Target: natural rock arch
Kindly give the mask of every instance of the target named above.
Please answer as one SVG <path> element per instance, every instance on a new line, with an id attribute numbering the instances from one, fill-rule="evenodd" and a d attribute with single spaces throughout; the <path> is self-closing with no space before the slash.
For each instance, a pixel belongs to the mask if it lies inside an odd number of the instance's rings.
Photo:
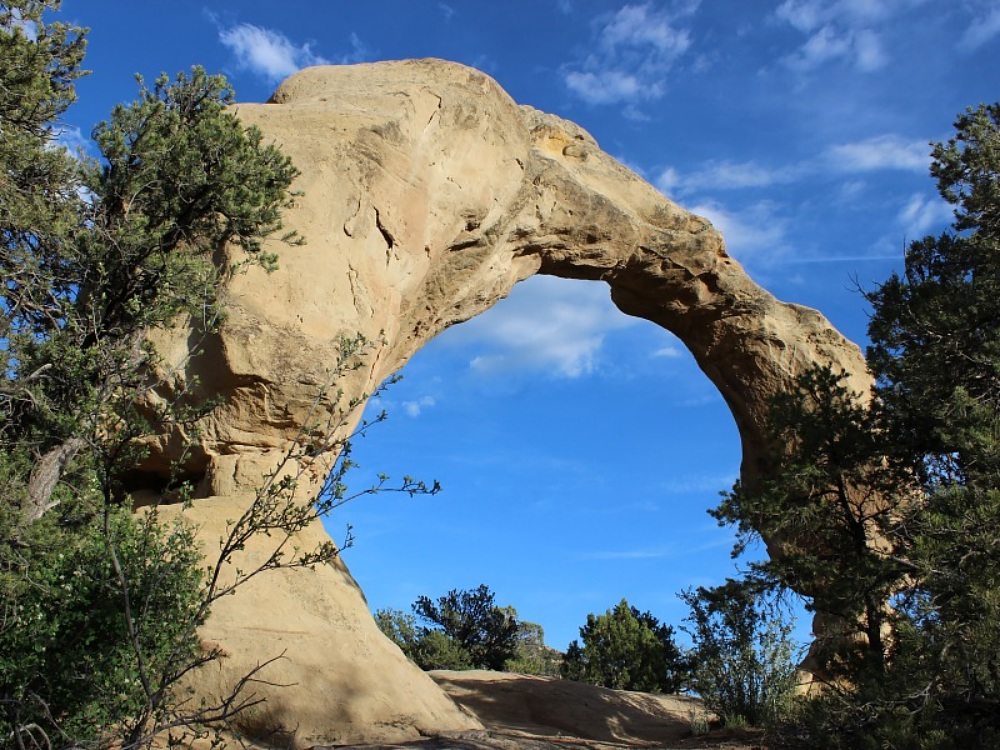
<path id="1" fill-rule="evenodd" d="M 812 363 L 826 363 L 854 374 L 853 388 L 864 392 L 870 384 L 861 352 L 814 310 L 780 302 L 759 286 L 726 254 L 722 236 L 705 220 L 686 212 L 602 151 L 587 133 L 571 122 L 518 105 L 487 75 L 460 65 L 434 59 L 306 69 L 284 82 L 267 105 L 238 105 L 238 115 L 281 145 L 303 173 L 295 186 L 305 194 L 286 220 L 307 237 L 306 247 L 280 249 L 280 270 L 269 276 L 256 270 L 232 278 L 226 290 L 229 318 L 205 355 L 185 363 L 190 334 L 182 330 L 160 341 L 161 353 L 180 364 L 182 379 L 198 378 L 199 388 L 222 397 L 222 404 L 203 426 L 202 451 L 192 468 L 202 479 L 192 514 L 209 540 L 248 498 L 306 420 L 342 335 L 359 333 L 378 343 L 359 369 L 339 383 L 348 395 L 368 393 L 439 332 L 489 308 L 518 282 L 536 273 L 605 282 L 622 312 L 647 319 L 675 333 L 721 392 L 736 419 L 743 447 L 742 475 L 753 477 L 764 454 L 763 419 L 768 399 Z M 227 652 L 218 671 L 203 675 L 199 690 L 214 692 L 261 660 L 285 653 L 268 673 L 275 682 L 295 684 L 272 691 L 255 722 L 290 732 L 297 746 L 391 739 L 476 725 L 376 630 L 361 593 L 341 564 L 317 570 L 284 571 L 254 580 L 241 594 L 218 603 L 204 634 Z M 154 473 L 167 462 L 173 442 L 167 438 L 145 468 Z M 325 536 L 315 527 L 310 542 Z M 327 466 L 315 468 L 317 482 Z"/>

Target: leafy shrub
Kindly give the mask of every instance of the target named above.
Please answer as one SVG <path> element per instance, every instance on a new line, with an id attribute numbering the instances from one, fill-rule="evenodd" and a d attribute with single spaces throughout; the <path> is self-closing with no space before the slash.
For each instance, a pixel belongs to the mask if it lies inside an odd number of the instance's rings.
<path id="1" fill-rule="evenodd" d="M 684 591 L 680 596 L 691 609 L 685 630 L 691 635 L 694 643 L 691 687 L 703 700 L 707 708 L 717 714 L 725 725 L 767 726 L 774 724 L 787 715 L 792 703 L 797 671 L 793 657 L 794 645 L 790 637 L 792 622 L 783 615 L 781 603 L 776 597 L 768 595 L 750 582 L 730 580 L 723 586 Z"/>
<path id="2" fill-rule="evenodd" d="M 24 532 L 16 544 L 1 545 L 4 617 L 0 626 L 0 739 L 20 738 L 27 727 L 48 737 L 46 744 L 62 745 L 64 740 L 97 739 L 111 726 L 127 725 L 130 717 L 141 716 L 149 700 L 143 681 L 194 659 L 199 646 L 193 626 L 201 621 L 202 584 L 201 557 L 189 527 L 162 525 L 154 513 L 140 518 L 118 507 L 106 514 L 89 512 L 81 503 L 66 503 L 59 513 L 48 514 Z"/>

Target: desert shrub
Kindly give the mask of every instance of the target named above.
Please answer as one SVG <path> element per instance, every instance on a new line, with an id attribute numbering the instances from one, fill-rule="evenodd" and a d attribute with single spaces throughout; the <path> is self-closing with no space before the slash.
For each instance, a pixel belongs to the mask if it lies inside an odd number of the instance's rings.
<path id="1" fill-rule="evenodd" d="M 702 698 L 707 709 L 717 714 L 725 725 L 743 725 L 762 726 L 775 725 L 789 714 L 797 681 L 793 642 L 790 637 L 792 623 L 784 613 L 780 600 L 745 581 L 730 580 L 722 586 L 685 591 L 680 596 L 690 609 L 685 628 L 693 640 L 691 689 Z"/>

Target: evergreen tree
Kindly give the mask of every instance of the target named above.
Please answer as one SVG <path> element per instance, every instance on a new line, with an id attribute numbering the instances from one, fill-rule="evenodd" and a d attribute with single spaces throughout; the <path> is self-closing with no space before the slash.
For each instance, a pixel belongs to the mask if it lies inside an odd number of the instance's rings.
<path id="1" fill-rule="evenodd" d="M 413 612 L 430 626 L 427 630 L 438 630 L 451 639 L 469 656 L 469 661 L 474 668 L 502 671 L 507 661 L 517 655 L 519 624 L 514 609 L 496 606 L 494 593 L 484 584 L 473 590 L 452 590 L 435 601 L 425 596 L 419 597 L 413 605 Z"/>
<path id="2" fill-rule="evenodd" d="M 825 654 L 825 665 L 837 679 L 804 713 L 808 747 L 993 748 L 1000 742 L 1000 442 L 1000 104 L 970 109 L 957 118 L 955 138 L 933 147 L 931 170 L 943 198 L 956 206 L 953 230 L 910 243 L 903 271 L 864 295 L 873 307 L 866 359 L 878 382 L 869 404 L 844 389 L 840 374 L 818 368 L 801 376 L 794 392 L 777 398 L 771 416 L 775 444 L 784 447 L 765 479 L 751 487 L 737 486 L 717 512 L 721 520 L 738 523 L 745 534 L 760 532 L 775 543 L 773 559 L 759 570 L 812 597 L 812 607 L 839 619 L 845 639 L 857 648 Z"/>
<path id="3" fill-rule="evenodd" d="M 761 535 L 772 542 L 771 559 L 751 566 L 757 575 L 808 595 L 807 608 L 820 616 L 828 640 L 816 643 L 811 659 L 819 677 L 832 680 L 865 668 L 877 675 L 883 673 L 887 654 L 886 631 L 890 615 L 886 603 L 912 567 L 896 554 L 908 516 L 906 496 L 900 493 L 902 473 L 878 458 L 882 450 L 879 410 L 844 385 L 847 375 L 818 366 L 797 378 L 795 390 L 776 396 L 769 412 L 768 437 L 775 450 L 769 470 L 750 487 L 738 482 L 712 514 L 723 523 L 737 524 L 740 537 L 733 557 L 740 555 L 749 541 Z"/>
<path id="4" fill-rule="evenodd" d="M 202 571 L 201 554 L 188 527 L 162 524 L 155 509 L 133 517 L 120 478 L 143 456 L 135 441 L 179 420 L 190 423 L 210 405 L 176 403 L 153 410 L 136 406 L 159 360 L 144 334 L 188 314 L 208 331 L 218 321 L 220 271 L 211 256 L 226 247 L 243 249 L 245 261 L 272 268 L 274 257 L 262 251 L 262 239 L 280 230 L 280 213 L 293 199 L 289 187 L 297 172 L 286 157 L 227 110 L 233 95 L 225 80 L 196 69 L 171 81 L 161 77 L 131 104 L 118 106 L 94 133 L 99 160 L 72 154 L 59 145 L 60 118 L 75 98 L 74 82 L 84 73 L 85 30 L 49 20 L 59 0 L 9 0 L 0 5 L 0 337 L 0 747 L 146 746 L 164 728 L 223 721 L 244 705 L 238 698 L 215 706 L 186 703 L 174 691 L 185 673 L 217 655 L 199 650 L 196 632 L 214 598 L 226 592 Z M 241 536 L 274 521 L 261 508 L 282 514 L 288 485 L 268 485 L 247 517 L 237 521 L 220 560 L 239 547 Z M 292 531 L 315 514 L 304 510 L 271 527 Z M 303 565 L 330 553 L 326 550 L 298 558 Z"/>
<path id="5" fill-rule="evenodd" d="M 921 481 L 923 507 L 908 531 L 908 559 L 915 567 L 915 586 L 906 604 L 915 622 L 912 659 L 922 667 L 907 682 L 908 691 L 922 696 L 920 726 L 934 726 L 948 738 L 940 744 L 949 747 L 993 747 L 1000 742 L 1000 512 L 1000 103 L 968 110 L 955 121 L 956 136 L 933 148 L 932 172 L 942 196 L 955 206 L 954 230 L 910 244 L 902 276 L 895 275 L 866 296 L 873 307 L 868 362 L 878 380 L 878 395 L 886 406 L 886 427 L 898 460 Z"/>
<path id="6" fill-rule="evenodd" d="M 668 625 L 661 624 L 650 612 L 642 613 L 624 600 L 601 615 L 588 614 L 586 625 L 580 628 L 581 645 L 575 639 L 569 646 L 560 671 L 563 677 L 615 689 L 655 692 L 677 692 L 686 684 L 688 662 L 673 641 L 673 629 Z"/>

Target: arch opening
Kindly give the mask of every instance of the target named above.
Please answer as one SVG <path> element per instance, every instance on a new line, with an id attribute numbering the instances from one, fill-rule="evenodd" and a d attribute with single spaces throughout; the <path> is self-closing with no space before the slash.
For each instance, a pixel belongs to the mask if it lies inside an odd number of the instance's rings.
<path id="1" fill-rule="evenodd" d="M 487 584 L 498 594 L 498 603 L 514 605 L 523 619 L 543 625 L 548 643 L 563 651 L 590 613 L 600 613 L 623 598 L 677 626 L 687 611 L 675 594 L 688 586 L 715 585 L 734 573 L 729 555 L 734 535 L 718 526 L 705 512 L 738 476 L 742 446 L 729 407 L 677 338 L 662 328 L 622 314 L 611 301 L 605 284 L 539 275 L 519 284 L 490 310 L 437 336 L 406 364 L 402 380 L 369 405 L 369 414 L 386 409 L 390 421 L 354 444 L 353 456 L 362 467 L 351 480 L 363 485 L 375 471 L 440 480 L 446 491 L 433 499 L 371 498 L 340 510 L 327 525 L 335 539 L 350 522 L 356 544 L 343 555 L 374 610 L 388 608 L 407 610 L 416 597 Z"/>

